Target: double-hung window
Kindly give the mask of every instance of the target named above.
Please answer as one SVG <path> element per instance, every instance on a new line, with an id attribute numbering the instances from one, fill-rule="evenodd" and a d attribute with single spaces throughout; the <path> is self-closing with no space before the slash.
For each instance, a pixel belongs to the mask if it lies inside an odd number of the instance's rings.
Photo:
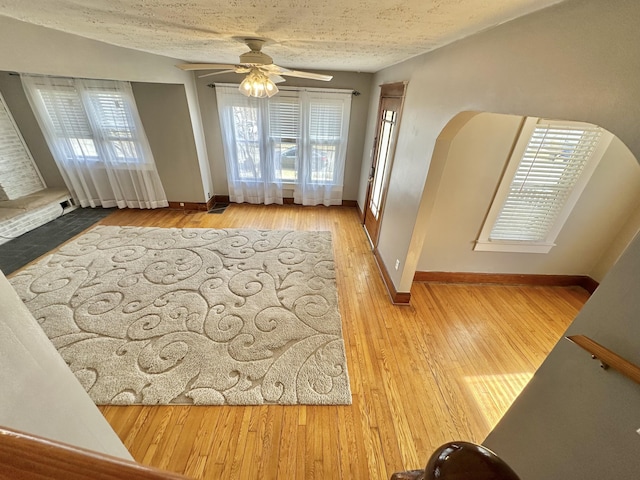
<path id="1" fill-rule="evenodd" d="M 98 81 L 81 81 L 74 79 L 57 78 L 46 82 L 37 78 L 27 78 L 28 84 L 37 103 L 46 114 L 54 140 L 66 158 L 91 162 L 102 162 L 109 161 L 116 164 L 143 164 L 149 160 L 143 152 L 139 137 L 139 129 L 134 119 L 135 105 L 127 92 L 115 87 L 116 82 Z"/>
<path id="2" fill-rule="evenodd" d="M 351 91 L 321 90 L 310 90 L 294 88 L 282 88 L 278 94 L 270 98 L 249 98 L 239 93 L 236 86 L 216 84 L 216 90 L 231 201 L 259 203 L 282 202 L 282 187 L 294 190 L 294 202 L 306 204 L 339 204 L 342 200 L 342 187 L 347 147 L 351 97 Z"/>
<path id="3" fill-rule="evenodd" d="M 137 109 L 132 87 L 128 82 L 21 75 L 27 97 L 67 186 L 74 197 L 83 207 L 92 206 L 142 208 L 155 208 L 167 206 L 168 202 L 157 171 L 151 150 Z"/>
<path id="4" fill-rule="evenodd" d="M 484 251 L 547 253 L 553 246 L 556 238 L 610 142 L 612 135 L 595 125 L 585 123 L 552 121 L 529 117 L 525 122 L 474 249 Z"/>

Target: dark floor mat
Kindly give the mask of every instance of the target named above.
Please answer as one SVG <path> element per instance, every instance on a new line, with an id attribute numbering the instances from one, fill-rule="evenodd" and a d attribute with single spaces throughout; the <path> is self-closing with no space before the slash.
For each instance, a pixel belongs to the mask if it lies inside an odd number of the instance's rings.
<path id="1" fill-rule="evenodd" d="M 28 232 L 0 246 L 0 270 L 7 276 L 30 262 L 60 245 L 71 238 L 104 218 L 117 209 L 89 208 L 78 208 L 42 226 Z"/>

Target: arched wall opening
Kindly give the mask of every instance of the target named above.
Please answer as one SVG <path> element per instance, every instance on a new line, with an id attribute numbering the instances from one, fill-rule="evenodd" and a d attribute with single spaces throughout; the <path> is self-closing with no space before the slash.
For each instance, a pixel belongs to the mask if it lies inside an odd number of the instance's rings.
<path id="1" fill-rule="evenodd" d="M 549 275 L 575 275 L 588 276 L 599 282 L 619 257 L 640 227 L 640 167 L 636 159 L 623 142 L 614 136 L 556 240 L 556 244 L 549 253 L 518 253 L 474 251 L 474 245 L 490 207 L 524 120 L 524 116 L 479 112 L 462 112 L 452 118 L 438 136 L 431 161 L 423 198 L 429 212 L 425 225 L 425 237 L 416 268 L 417 272 L 450 272 Z"/>

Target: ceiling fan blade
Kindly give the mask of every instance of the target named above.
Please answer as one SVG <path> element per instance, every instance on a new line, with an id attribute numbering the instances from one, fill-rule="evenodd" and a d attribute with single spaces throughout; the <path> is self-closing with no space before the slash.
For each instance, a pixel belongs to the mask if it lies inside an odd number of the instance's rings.
<path id="1" fill-rule="evenodd" d="M 227 69 L 235 69 L 238 65 L 230 64 L 209 64 L 201 63 L 203 64 L 194 63 L 182 64 L 176 65 L 176 67 L 182 70 L 188 71 L 195 70 L 206 70 Z"/>
<path id="2" fill-rule="evenodd" d="M 211 76 L 229 73 L 236 73 L 235 69 L 231 70 L 225 70 L 208 73 L 203 75 L 199 75 L 198 78 L 203 78 Z"/>
<path id="3" fill-rule="evenodd" d="M 265 73 L 271 75 L 271 74 L 275 75 L 279 75 L 280 73 L 284 71 L 288 71 L 288 69 L 279 66 L 274 64 L 265 64 L 257 67 L 259 69 Z"/>
<path id="4" fill-rule="evenodd" d="M 283 69 L 278 73 L 281 75 L 308 79 L 324 81 L 328 81 L 332 80 L 333 76 L 301 71 Z"/>
<path id="5" fill-rule="evenodd" d="M 279 75 L 269 75 L 269 78 L 275 83 L 281 83 L 286 81 L 286 79 L 285 79 Z"/>

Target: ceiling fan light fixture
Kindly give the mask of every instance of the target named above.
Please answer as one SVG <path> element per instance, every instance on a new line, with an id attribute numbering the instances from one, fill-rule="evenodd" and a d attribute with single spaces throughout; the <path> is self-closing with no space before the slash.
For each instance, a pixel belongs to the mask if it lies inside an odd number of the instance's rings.
<path id="1" fill-rule="evenodd" d="M 266 75 L 257 68 L 252 68 L 251 70 L 241 83 L 239 89 L 242 94 L 249 97 L 263 98 L 275 95 L 279 90 L 273 81 Z"/>

